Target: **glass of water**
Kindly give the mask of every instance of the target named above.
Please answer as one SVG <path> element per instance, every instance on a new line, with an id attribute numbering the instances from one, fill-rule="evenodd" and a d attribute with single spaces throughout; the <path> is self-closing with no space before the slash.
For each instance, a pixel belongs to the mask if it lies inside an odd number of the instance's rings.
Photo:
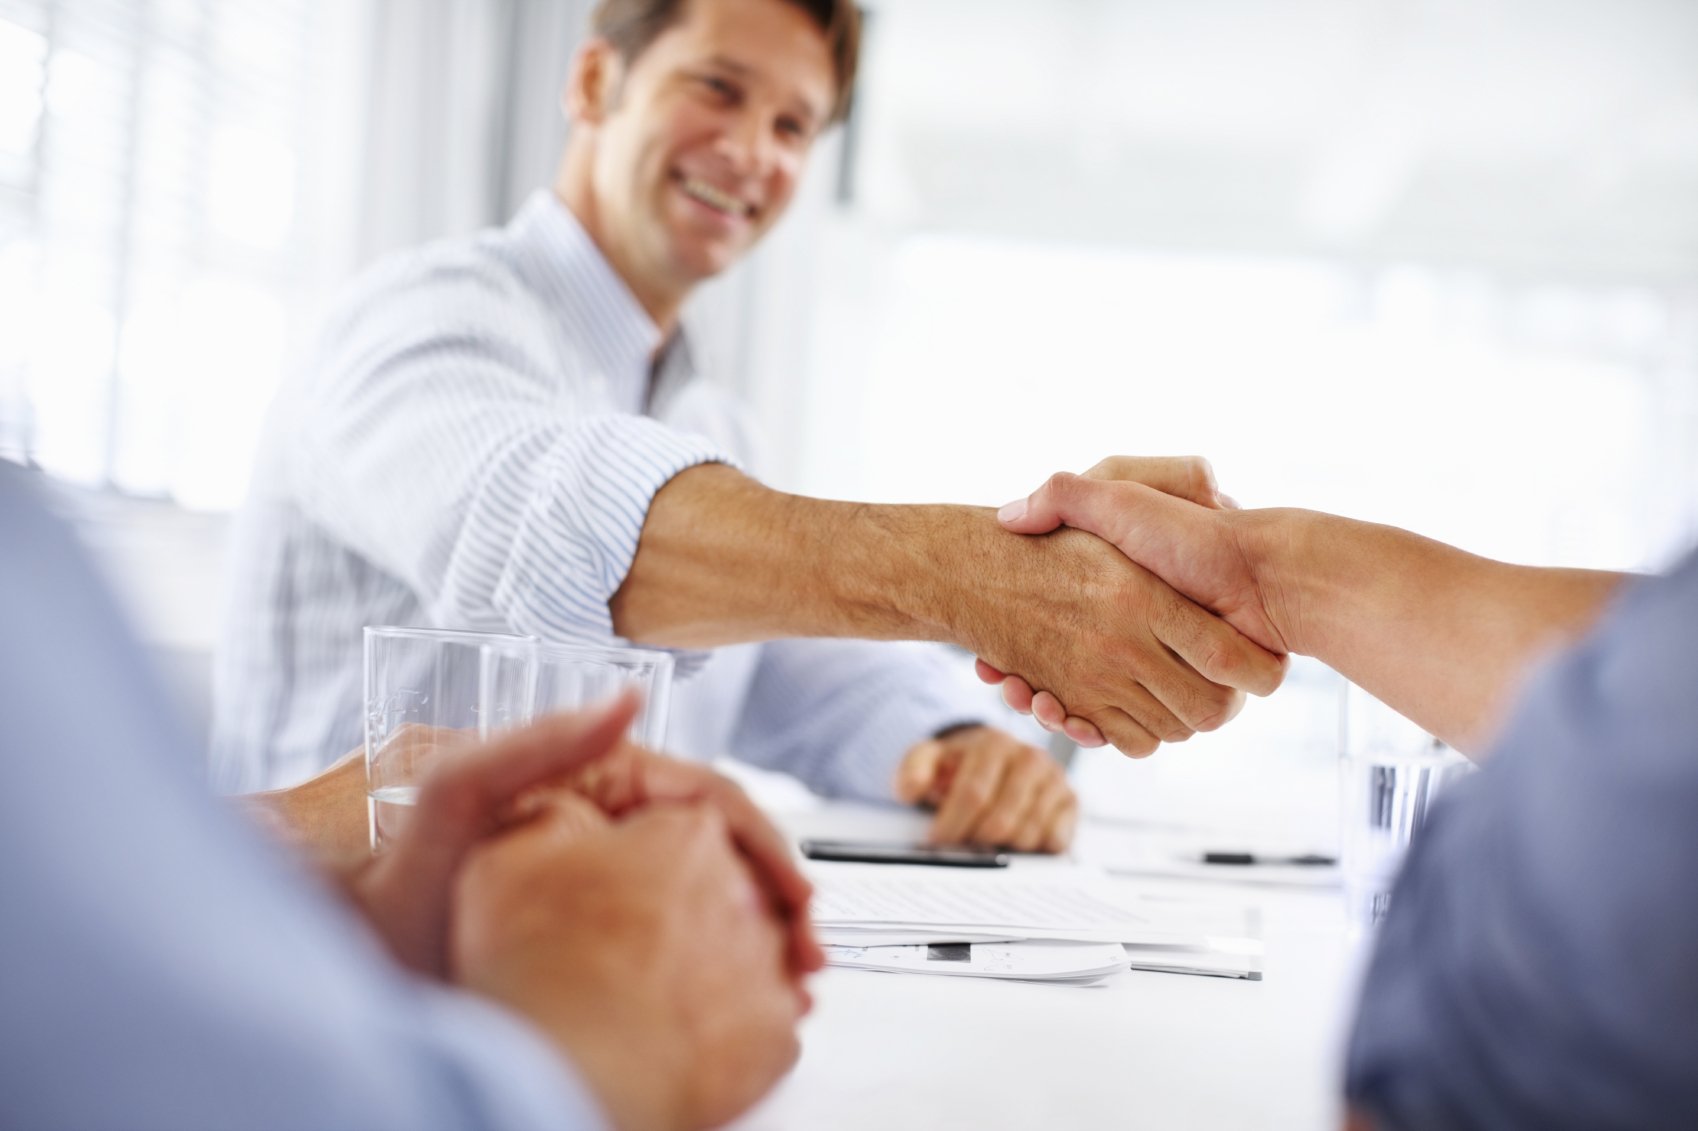
<path id="1" fill-rule="evenodd" d="M 530 721 L 537 674 L 536 638 L 501 634 L 395 627 L 367 627 L 364 632 L 366 726 L 365 740 L 372 847 L 376 852 L 392 841 L 416 804 L 419 780 L 432 761 L 454 747 Z"/>
<path id="2" fill-rule="evenodd" d="M 654 751 L 664 747 L 674 660 L 668 653 L 638 649 L 544 644 L 539 646 L 533 716 L 538 718 L 551 713 L 580 710 L 606 700 L 628 686 L 640 691 L 643 703 L 628 732 L 632 740 Z"/>
<path id="3" fill-rule="evenodd" d="M 1467 759 L 1355 685 L 1345 683 L 1341 708 L 1341 762 L 1342 864 L 1347 912 L 1353 928 L 1370 929 L 1378 925 L 1388 910 L 1393 883 L 1412 838 L 1419 832 L 1436 798 L 1474 768 Z"/>

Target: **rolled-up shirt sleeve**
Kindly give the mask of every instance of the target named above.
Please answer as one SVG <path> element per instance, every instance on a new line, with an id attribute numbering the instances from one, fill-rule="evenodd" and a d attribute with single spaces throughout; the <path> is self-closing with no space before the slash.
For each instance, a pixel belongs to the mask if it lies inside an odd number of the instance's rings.
<path id="1" fill-rule="evenodd" d="M 295 408 L 301 442 L 291 461 L 296 496 L 308 515 L 358 554 L 408 584 L 433 623 L 513 630 L 561 640 L 605 640 L 615 634 L 607 603 L 630 569 L 648 507 L 659 488 L 684 469 L 708 462 L 736 464 L 730 454 L 703 436 L 677 431 L 650 418 L 617 412 L 595 401 L 596 375 L 579 373 L 564 382 L 558 369 L 584 363 L 550 337 L 553 324 L 533 293 L 478 259 L 456 272 L 435 260 L 426 272 L 403 261 L 365 283 L 408 318 L 345 318 L 327 328 L 318 374 Z"/>
<path id="2" fill-rule="evenodd" d="M 731 747 L 737 758 L 765 768 L 784 770 L 825 796 L 892 802 L 895 772 L 903 756 L 915 744 L 948 727 L 966 723 L 1007 724 L 1006 712 L 989 689 L 971 685 L 959 670 L 966 661 L 935 645 L 847 640 L 795 639 L 765 643 Z"/>

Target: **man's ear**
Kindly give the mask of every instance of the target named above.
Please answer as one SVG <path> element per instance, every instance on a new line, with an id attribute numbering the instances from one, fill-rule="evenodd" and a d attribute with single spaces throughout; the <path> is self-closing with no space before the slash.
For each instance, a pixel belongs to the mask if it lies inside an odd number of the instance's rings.
<path id="1" fill-rule="evenodd" d="M 601 124 L 616 107 L 624 77 L 624 65 L 619 53 L 607 39 L 598 36 L 587 39 L 578 49 L 562 96 L 562 108 L 568 120 L 574 123 Z"/>

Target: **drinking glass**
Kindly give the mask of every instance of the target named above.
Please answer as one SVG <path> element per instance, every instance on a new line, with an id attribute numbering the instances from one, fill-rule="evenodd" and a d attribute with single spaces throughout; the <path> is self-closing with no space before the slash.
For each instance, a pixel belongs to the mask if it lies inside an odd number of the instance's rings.
<path id="1" fill-rule="evenodd" d="M 1345 683 L 1341 708 L 1341 761 L 1342 865 L 1347 912 L 1352 926 L 1363 931 L 1377 926 L 1389 908 L 1391 891 L 1396 875 L 1413 837 L 1418 834 L 1436 798 L 1472 770 L 1472 764 L 1445 744 L 1353 684 Z"/>
<path id="2" fill-rule="evenodd" d="M 674 661 L 668 653 L 630 648 L 543 644 L 537 648 L 536 692 L 533 702 L 533 716 L 539 718 L 548 713 L 580 710 L 603 701 L 629 686 L 641 691 L 642 705 L 628 731 L 632 740 L 655 751 L 664 747 Z"/>
<path id="3" fill-rule="evenodd" d="M 432 761 L 448 749 L 530 721 L 536 678 L 536 639 L 528 636 L 399 627 L 368 627 L 364 630 L 365 686 L 365 740 L 372 847 L 377 852 L 393 841 L 417 800 L 419 778 Z"/>

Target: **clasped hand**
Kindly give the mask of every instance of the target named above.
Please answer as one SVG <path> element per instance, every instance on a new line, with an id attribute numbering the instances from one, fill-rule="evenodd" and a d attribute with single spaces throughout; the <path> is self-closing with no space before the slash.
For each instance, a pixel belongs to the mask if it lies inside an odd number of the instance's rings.
<path id="1" fill-rule="evenodd" d="M 1266 611 L 1251 562 L 1237 533 L 1245 514 L 1218 489 L 1208 461 L 1193 457 L 1163 458 L 1110 457 L 1080 476 L 1059 472 L 1027 498 L 1010 503 L 997 513 L 1004 528 L 1024 535 L 1046 535 L 1064 526 L 1096 536 L 1120 551 L 1130 561 L 1229 625 L 1242 639 L 1278 662 L 1278 677 L 1256 692 L 1265 695 L 1277 687 L 1288 665 L 1288 647 Z M 1045 729 L 1064 733 L 1082 746 L 1097 747 L 1111 742 L 1124 752 L 1139 757 L 1153 748 L 1136 739 L 1130 748 L 1117 735 L 1115 716 L 1068 708 L 1052 691 L 1035 687 L 1027 673 L 1006 672 L 980 659 L 976 667 L 981 680 L 1001 684 L 1005 701 L 1016 711 L 1033 716 Z"/>

